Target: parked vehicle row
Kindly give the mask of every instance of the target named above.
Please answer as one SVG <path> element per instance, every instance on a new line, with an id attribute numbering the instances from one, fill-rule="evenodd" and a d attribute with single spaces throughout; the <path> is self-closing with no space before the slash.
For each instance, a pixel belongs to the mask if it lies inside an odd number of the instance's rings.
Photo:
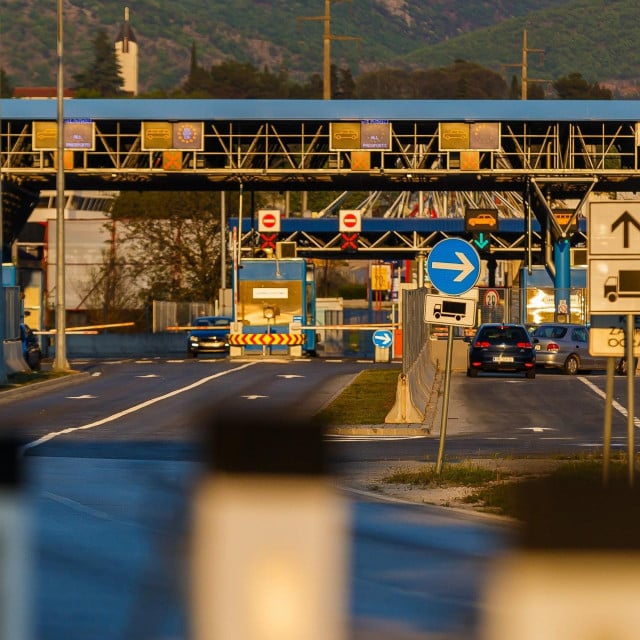
<path id="1" fill-rule="evenodd" d="M 465 338 L 469 345 L 467 375 L 476 378 L 479 372 L 500 371 L 524 372 L 527 378 L 534 378 L 536 369 L 552 368 L 557 369 L 568 375 L 575 375 L 580 372 L 607 369 L 607 358 L 592 356 L 589 352 L 589 330 L 587 326 L 579 324 L 557 323 L 546 323 L 530 328 L 522 324 L 486 323 L 479 327 L 474 336 Z M 627 371 L 627 361 L 624 357 L 617 360 L 615 368 L 616 373 L 625 375 Z M 636 357 L 633 364 L 636 369 L 639 361 Z"/>

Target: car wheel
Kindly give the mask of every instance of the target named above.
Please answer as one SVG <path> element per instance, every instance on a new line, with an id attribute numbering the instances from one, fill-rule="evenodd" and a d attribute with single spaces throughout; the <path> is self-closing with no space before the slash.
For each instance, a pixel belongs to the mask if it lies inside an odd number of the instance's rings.
<path id="1" fill-rule="evenodd" d="M 531 369 L 526 372 L 526 378 L 531 379 L 535 379 L 536 375 L 536 373 L 535 369 Z"/>
<path id="2" fill-rule="evenodd" d="M 578 372 L 579 368 L 579 362 L 576 356 L 572 355 L 567 358 L 564 364 L 563 370 L 565 374 L 570 375 L 574 375 Z"/>
<path id="3" fill-rule="evenodd" d="M 39 353 L 35 352 L 30 352 L 28 355 L 28 365 L 32 371 L 37 371 L 41 370 L 41 357 Z"/>
<path id="4" fill-rule="evenodd" d="M 479 373 L 478 369 L 472 368 L 468 368 L 467 371 L 467 376 L 470 377 L 474 378 L 478 377 L 478 373 Z"/>

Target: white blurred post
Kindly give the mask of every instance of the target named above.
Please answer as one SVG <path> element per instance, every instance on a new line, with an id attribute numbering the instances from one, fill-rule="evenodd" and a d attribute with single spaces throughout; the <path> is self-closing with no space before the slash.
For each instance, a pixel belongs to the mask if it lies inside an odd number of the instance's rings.
<path id="1" fill-rule="evenodd" d="M 621 476 L 615 476 L 608 487 L 602 487 L 598 478 L 588 481 L 581 477 L 544 480 L 522 486 L 518 500 L 524 515 L 517 531 L 515 548 L 495 561 L 486 581 L 482 604 L 483 616 L 480 640 L 540 640 L 595 639 L 636 640 L 640 626 L 640 543 L 638 536 L 640 522 L 640 492 L 626 486 Z"/>
<path id="2" fill-rule="evenodd" d="M 257 418 L 246 424 L 238 424 L 237 419 L 213 437 L 214 470 L 203 479 L 195 495 L 191 573 L 192 640 L 347 640 L 346 615 L 348 609 L 347 552 L 347 507 L 333 486 L 319 471 L 317 452 L 304 452 L 307 447 L 323 447 L 312 432 L 309 438 L 306 424 L 290 428 L 261 423 Z"/>
<path id="3" fill-rule="evenodd" d="M 17 444 L 9 440 L 0 440 L 0 640 L 27 640 L 31 638 L 29 621 L 33 618 L 29 600 L 30 596 L 29 578 L 30 556 L 27 509 L 22 491 L 19 452 Z"/>

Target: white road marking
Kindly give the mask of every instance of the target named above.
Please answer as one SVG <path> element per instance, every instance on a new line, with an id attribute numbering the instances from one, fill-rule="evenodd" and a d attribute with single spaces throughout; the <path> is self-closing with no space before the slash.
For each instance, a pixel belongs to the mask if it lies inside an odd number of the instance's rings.
<path id="1" fill-rule="evenodd" d="M 138 378 L 156 378 L 160 377 L 159 375 L 155 374 L 148 374 L 144 375 L 140 375 L 136 376 Z"/>
<path id="2" fill-rule="evenodd" d="M 532 426 L 534 427 L 528 427 L 520 428 L 520 430 L 525 431 L 530 431 L 534 433 L 542 433 L 546 431 L 554 431 L 557 429 L 551 428 L 542 427 L 538 427 Z"/>
<path id="3" fill-rule="evenodd" d="M 43 444 L 60 436 L 83 430 L 87 430 L 95 428 L 116 420 L 122 417 L 136 412 L 163 400 L 176 396 L 205 384 L 216 378 L 239 371 L 248 367 L 253 366 L 257 362 L 250 362 L 226 371 L 219 372 L 201 379 L 191 384 L 168 393 L 148 400 L 117 413 L 88 424 L 77 427 L 71 427 L 49 433 L 31 442 L 27 443 L 22 447 L 21 452 L 23 453 L 27 450 Z"/>
<path id="4" fill-rule="evenodd" d="M 389 441 L 419 439 L 423 439 L 427 437 L 421 435 L 401 436 L 370 435 L 351 435 L 327 434 L 324 439 L 333 442 L 353 442 L 357 441 L 364 442 L 378 441 L 382 440 Z"/>
<path id="5" fill-rule="evenodd" d="M 102 375 L 101 372 L 94 372 L 90 375 L 93 377 L 98 377 Z"/>
<path id="6" fill-rule="evenodd" d="M 260 395 L 245 395 L 240 397 L 250 400 L 262 399 L 263 398 L 268 398 L 268 396 Z"/>
<path id="7" fill-rule="evenodd" d="M 603 391 L 589 380 L 579 375 L 578 379 L 586 385 L 606 401 L 606 393 Z M 612 407 L 614 408 L 626 418 L 628 418 L 628 410 L 615 400 L 612 400 Z M 633 420 L 634 426 L 639 427 L 640 429 L 640 419 L 634 415 Z"/>
<path id="8" fill-rule="evenodd" d="M 284 379 L 303 378 L 306 376 L 294 374 L 279 374 L 275 377 L 286 378 Z"/>
<path id="9" fill-rule="evenodd" d="M 98 396 L 87 394 L 83 395 L 77 396 L 66 396 L 66 399 L 94 399 Z"/>

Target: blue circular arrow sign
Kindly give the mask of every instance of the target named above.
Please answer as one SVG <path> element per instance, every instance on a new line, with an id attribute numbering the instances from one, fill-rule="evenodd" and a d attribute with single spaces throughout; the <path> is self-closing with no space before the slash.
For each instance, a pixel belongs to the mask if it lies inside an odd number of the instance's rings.
<path id="1" fill-rule="evenodd" d="M 457 238 L 448 238 L 437 243 L 430 252 L 427 262 L 427 273 L 432 284 L 441 292 L 448 295 L 458 295 L 466 292 L 476 285 L 480 275 L 481 261 L 478 253 L 472 245 L 465 241 Z"/>
<path id="2" fill-rule="evenodd" d="M 393 341 L 393 335 L 391 331 L 384 329 L 374 331 L 372 338 L 375 346 L 381 348 L 390 347 Z"/>

